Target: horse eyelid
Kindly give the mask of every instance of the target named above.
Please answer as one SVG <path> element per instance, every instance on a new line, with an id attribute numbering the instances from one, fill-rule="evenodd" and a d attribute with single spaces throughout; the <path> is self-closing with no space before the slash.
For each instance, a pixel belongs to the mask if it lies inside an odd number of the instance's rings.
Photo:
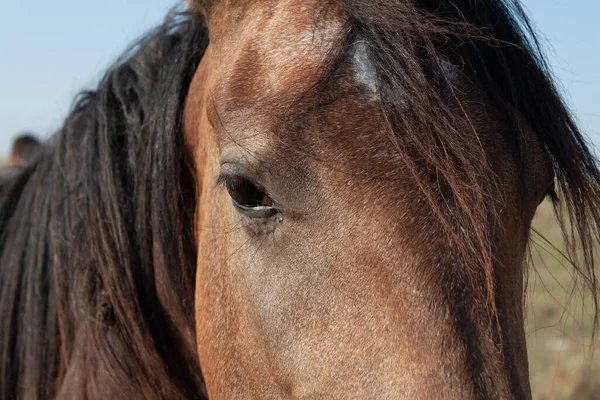
<path id="1" fill-rule="evenodd" d="M 228 180 L 237 180 L 239 181 L 244 180 L 248 182 L 258 189 L 262 191 L 268 195 L 268 193 L 263 186 L 257 183 L 251 178 L 243 174 L 221 173 L 215 181 L 214 186 L 215 188 L 222 187 L 226 187 Z"/>

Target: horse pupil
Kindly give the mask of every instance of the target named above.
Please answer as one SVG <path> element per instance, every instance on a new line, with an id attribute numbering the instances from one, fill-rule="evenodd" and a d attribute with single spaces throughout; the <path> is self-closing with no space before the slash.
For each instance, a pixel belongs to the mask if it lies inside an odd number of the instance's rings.
<path id="1" fill-rule="evenodd" d="M 264 192 L 247 179 L 241 178 L 235 178 L 227 181 L 227 189 L 230 196 L 234 201 L 241 205 L 249 207 L 267 206 L 271 206 L 271 201 L 264 193 Z"/>

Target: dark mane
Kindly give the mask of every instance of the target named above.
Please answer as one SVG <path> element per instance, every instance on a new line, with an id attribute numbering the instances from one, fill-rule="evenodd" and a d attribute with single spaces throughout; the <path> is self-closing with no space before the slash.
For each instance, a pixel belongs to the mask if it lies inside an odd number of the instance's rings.
<path id="1" fill-rule="evenodd" d="M 196 196 L 193 181 L 186 173 L 184 152 L 181 135 L 181 113 L 191 79 L 207 45 L 207 29 L 201 16 L 174 14 L 135 46 L 110 69 L 95 91 L 82 94 L 62 128 L 45 147 L 41 157 L 14 180 L 0 189 L 0 314 L 3 320 L 0 330 L 0 398 L 100 397 L 107 398 L 203 398 L 204 387 L 195 349 L 193 299 L 195 280 L 195 247 L 192 242 L 191 215 L 195 206 L 189 202 Z"/>
<path id="2" fill-rule="evenodd" d="M 194 329 L 195 248 L 192 229 L 196 190 L 188 169 L 181 128 L 183 107 L 190 83 L 209 41 L 204 19 L 197 14 L 172 14 L 164 24 L 144 38 L 110 69 L 95 91 L 82 94 L 64 124 L 34 163 L 0 189 L 0 360 L 0 399 L 65 397 L 140 398 L 207 398 L 197 357 Z M 484 278 L 485 287 L 480 294 L 490 302 L 490 316 L 495 318 L 493 237 L 489 220 L 497 218 L 493 210 L 503 197 L 477 135 L 477 127 L 466 131 L 456 126 L 456 109 L 449 107 L 439 88 L 453 89 L 446 63 L 453 65 L 482 90 L 512 128 L 507 135 L 524 180 L 523 159 L 527 153 L 523 121 L 531 127 L 549 154 L 560 189 L 557 210 L 567 210 L 562 221 L 575 267 L 591 289 L 597 311 L 598 297 L 593 251 L 600 225 L 600 171 L 585 141 L 555 87 L 536 37 L 517 0 L 338 0 L 351 15 L 347 33 L 366 42 L 375 67 L 382 106 L 390 126 L 390 137 L 413 175 L 465 263 L 465 274 Z M 434 185 L 423 171 L 433 172 L 440 186 Z M 196 0 L 197 7 L 210 8 L 209 0 Z"/>
<path id="3" fill-rule="evenodd" d="M 486 282 L 486 295 L 494 315 L 493 238 L 489 231 L 494 205 L 502 201 L 503 194 L 496 182 L 478 137 L 476 124 L 465 130 L 456 126 L 456 109 L 448 107 L 440 86 L 451 91 L 462 108 L 459 89 L 453 87 L 449 64 L 475 84 L 501 114 L 508 127 L 505 134 L 516 158 L 521 178 L 525 182 L 524 157 L 527 153 L 524 130 L 532 128 L 551 159 L 559 190 L 560 199 L 553 194 L 574 267 L 593 294 L 596 312 L 598 308 L 597 278 L 594 268 L 593 245 L 599 240 L 600 206 L 600 172 L 596 161 L 556 88 L 536 35 L 518 0 L 425 0 L 401 1 L 339 0 L 351 16 L 350 35 L 367 42 L 376 68 L 383 110 L 390 124 L 391 139 L 399 150 L 427 197 L 435 213 L 443 222 L 453 243 L 463 256 L 467 273 L 479 274 L 483 264 Z M 450 195 L 441 196 L 422 174 L 424 168 L 433 172 Z M 454 205 L 451 213 L 446 207 L 449 198 Z"/>

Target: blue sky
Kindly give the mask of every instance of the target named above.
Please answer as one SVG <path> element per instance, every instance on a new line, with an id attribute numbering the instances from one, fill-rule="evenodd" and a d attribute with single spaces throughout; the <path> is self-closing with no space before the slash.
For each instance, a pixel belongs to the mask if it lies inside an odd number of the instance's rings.
<path id="1" fill-rule="evenodd" d="M 21 130 L 32 130 L 44 138 L 58 128 L 69 110 L 74 97 L 81 89 L 93 87 L 104 70 L 132 41 L 161 20 L 177 0 L 104 0 L 100 1 L 80 0 L 24 0 L 14 1 L 4 0 L 0 14 L 0 157 L 9 153 L 12 137 Z M 565 95 L 583 129 L 598 148 L 600 147 L 600 25 L 596 22 L 600 11 L 600 0 L 522 0 L 529 14 L 541 33 L 554 72 Z"/>

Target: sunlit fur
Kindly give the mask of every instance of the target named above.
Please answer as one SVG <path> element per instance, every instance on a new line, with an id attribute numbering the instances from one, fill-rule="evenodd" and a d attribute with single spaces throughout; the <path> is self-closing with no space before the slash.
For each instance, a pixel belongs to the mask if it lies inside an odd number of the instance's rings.
<path id="1" fill-rule="evenodd" d="M 196 151 L 208 137 L 197 137 L 196 99 L 205 96 L 204 88 L 191 83 L 209 41 L 204 14 L 219 13 L 219 7 L 257 7 L 260 1 L 195 2 L 195 13 L 169 17 L 165 23 L 129 50 L 107 73 L 95 91 L 82 94 L 62 127 L 45 146 L 42 156 L 0 191 L 0 398 L 207 398 L 196 346 L 215 345 L 230 332 L 220 332 L 220 338 L 197 337 L 194 330 L 214 321 L 196 321 L 194 305 L 197 266 L 223 249 L 197 248 L 212 227 L 197 225 L 199 218 L 229 213 L 225 208 L 202 209 L 197 201 L 220 205 L 215 196 L 214 171 L 201 169 L 207 155 Z M 295 104 L 303 113 L 315 105 L 331 105 L 331 119 L 341 115 L 368 130 L 370 118 L 384 120 L 390 150 L 382 153 L 395 159 L 404 181 L 389 183 L 389 188 L 402 188 L 414 199 L 415 220 L 429 231 L 416 233 L 428 240 L 433 237 L 444 246 L 426 249 L 437 252 L 439 264 L 427 266 L 423 275 L 443 284 L 439 301 L 450 307 L 454 335 L 446 340 L 463 353 L 438 355 L 457 361 L 457 386 L 443 387 L 448 398 L 464 390 L 464 398 L 529 397 L 525 355 L 519 352 L 523 344 L 506 332 L 522 333 L 523 323 L 507 317 L 522 301 L 505 295 L 513 289 L 522 296 L 521 282 L 507 288 L 495 246 L 503 240 L 518 249 L 524 246 L 535 203 L 552 190 L 552 178 L 542 161 L 546 157 L 561 189 L 557 191 L 564 209 L 575 266 L 597 300 L 597 285 L 592 253 L 600 219 L 600 175 L 595 160 L 554 87 L 533 32 L 516 0 L 409 1 L 327 0 L 313 10 L 316 20 L 330 5 L 340 14 L 334 45 L 318 56 L 324 62 L 305 76 L 307 87 Z M 346 72 L 348 51 L 357 40 L 364 42 L 375 72 L 378 107 L 371 115 L 354 115 L 365 101 L 354 87 L 345 86 L 349 107 L 336 109 L 340 72 Z M 270 383 L 250 379 L 272 373 L 265 364 L 252 365 L 253 377 L 209 382 L 215 398 L 237 390 L 264 394 Z M 374 185 L 382 176 L 361 176 L 360 166 L 374 152 L 340 143 L 322 152 L 336 161 L 356 156 L 354 184 Z M 223 359 L 204 358 L 212 377 L 222 376 L 231 371 L 221 369 L 241 353 L 222 353 Z M 240 11 L 237 19 L 209 18 L 211 35 L 244 18 Z M 287 161 L 303 148 L 285 135 L 281 136 Z M 360 389 L 374 368 L 346 383 Z M 277 389 L 290 396 L 302 385 L 293 381 Z M 520 232 L 525 241 L 513 244 L 502 232 Z M 437 388 L 423 386 L 406 389 L 411 393 L 433 391 Z M 377 228 L 367 215 L 360 215 L 365 228 Z M 514 214 L 520 223 L 515 228 L 504 223 Z M 227 387 L 236 379 L 256 386 Z M 184 106 L 188 108 L 189 129 L 184 129 Z M 220 289 L 214 282 L 200 282 L 205 288 Z M 384 191 L 376 200 L 393 195 Z M 577 261 L 574 249 L 583 248 Z"/>
<path id="2" fill-rule="evenodd" d="M 585 248 L 577 268 L 596 297 L 596 283 L 590 246 L 597 232 L 599 176 L 596 163 L 553 85 L 529 23 L 516 1 L 237 1 L 197 2 L 208 17 L 211 43 L 195 77 L 186 108 L 185 133 L 197 161 L 196 172 L 202 187 L 197 215 L 198 259 L 196 303 L 198 347 L 209 394 L 216 398 L 330 396 L 348 398 L 432 398 L 526 398 L 530 396 L 523 318 L 523 267 L 531 220 L 538 203 L 548 194 L 554 196 L 554 176 L 577 233 L 570 238 Z M 280 225 L 247 221 L 228 205 L 227 195 L 212 185 L 219 173 L 220 156 L 241 166 L 243 172 L 284 200 Z M 376 77 L 375 94 L 358 78 L 352 54 L 358 44 L 365 47 Z"/>

